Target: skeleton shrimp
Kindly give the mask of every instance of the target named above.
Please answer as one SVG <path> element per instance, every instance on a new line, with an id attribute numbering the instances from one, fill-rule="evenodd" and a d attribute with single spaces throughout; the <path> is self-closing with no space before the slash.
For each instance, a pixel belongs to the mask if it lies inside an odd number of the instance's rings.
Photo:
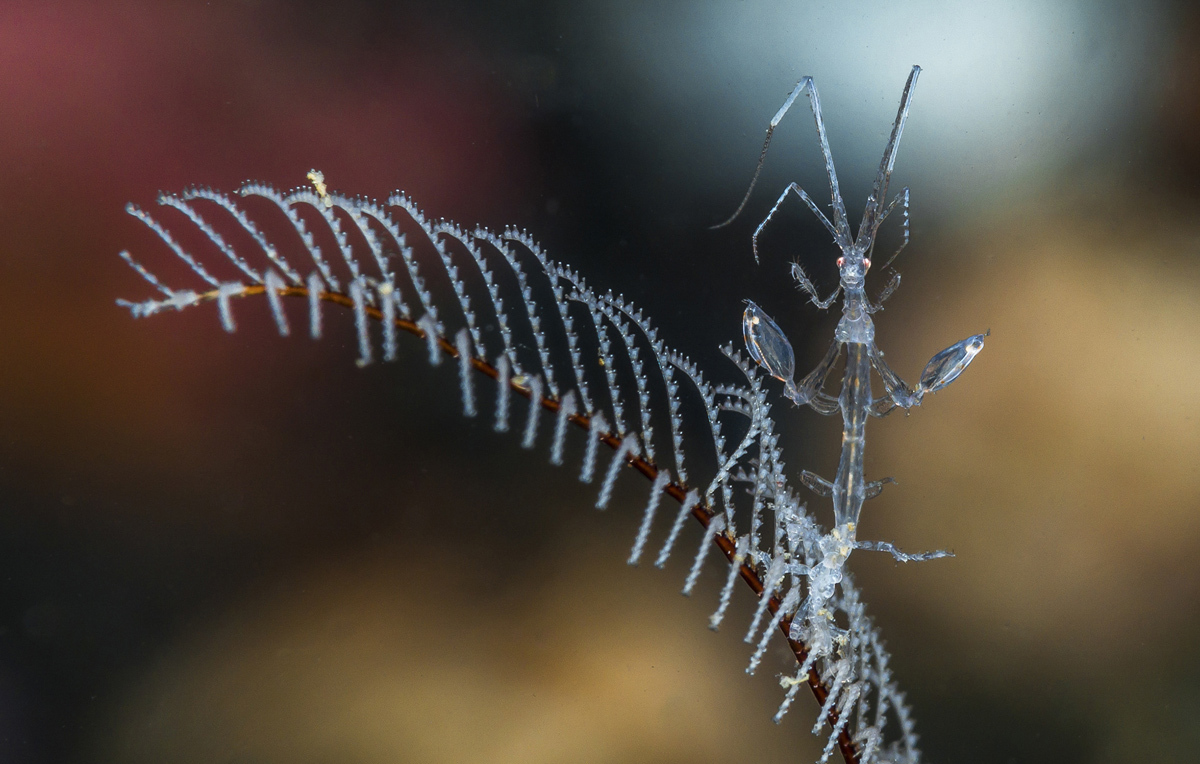
<path id="1" fill-rule="evenodd" d="M 842 254 L 837 258 L 839 285 L 824 300 L 798 263 L 793 263 L 790 274 L 818 308 L 827 309 L 842 293 L 842 314 L 830 349 L 815 369 L 796 383 L 793 349 L 781 329 L 759 306 L 748 300 L 743 319 L 744 340 L 751 357 L 771 376 L 784 383 L 784 394 L 797 405 L 807 405 L 823 416 L 841 412 L 843 423 L 842 450 L 836 474 L 831 482 L 805 470 L 800 481 L 818 495 L 833 498 L 835 525 L 820 541 L 821 560 L 811 567 L 796 565 L 796 572 L 808 576 L 809 592 L 803 623 L 796 618 L 796 627 L 805 632 L 816 653 L 830 654 L 835 630 L 825 606 L 840 581 L 845 560 L 854 549 L 884 551 L 903 563 L 951 556 L 946 551 L 906 554 L 888 542 L 857 541 L 856 530 L 863 502 L 878 495 L 891 478 L 867 482 L 862 471 L 867 416 L 883 417 L 898 407 L 906 409 L 920 405 L 925 394 L 936 392 L 956 380 L 982 349 L 988 333 L 971 336 L 932 356 L 915 387 L 911 387 L 888 366 L 876 343 L 872 316 L 900 284 L 896 273 L 874 303 L 866 296 L 865 281 L 879 228 L 898 206 L 903 206 L 903 241 L 884 267 L 888 267 L 909 241 L 909 188 L 905 188 L 887 204 L 888 186 L 920 67 L 914 65 L 903 90 L 900 106 L 856 236 L 852 236 L 822 118 L 818 93 L 811 77 L 802 78 L 771 121 L 751 186 L 732 217 L 715 227 L 727 225 L 740 214 L 757 182 L 774 129 L 802 92 L 809 95 L 831 190 L 833 217 L 832 223 L 803 189 L 793 182 L 788 185 L 752 236 L 753 255 L 758 262 L 758 237 L 791 192 L 796 194 L 827 228 Z M 835 398 L 823 390 L 843 349 L 847 357 L 840 395 Z M 888 395 L 873 399 L 869 375 L 872 367 L 881 378 Z"/>

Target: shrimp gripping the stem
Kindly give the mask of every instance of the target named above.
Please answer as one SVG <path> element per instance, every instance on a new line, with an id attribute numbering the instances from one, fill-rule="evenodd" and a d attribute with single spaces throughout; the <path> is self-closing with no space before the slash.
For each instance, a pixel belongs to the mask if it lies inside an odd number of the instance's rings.
<path id="1" fill-rule="evenodd" d="M 836 623 L 833 612 L 839 586 L 844 587 L 845 563 L 854 549 L 889 552 L 898 562 L 921 561 L 952 555 L 945 551 L 906 554 L 889 542 L 857 540 L 857 528 L 863 502 L 878 495 L 891 478 L 868 482 L 864 477 L 863 458 L 867 417 L 883 417 L 899 407 L 907 409 L 920 405 L 925 394 L 935 392 L 955 380 L 983 348 L 986 333 L 969 337 L 932 356 L 915 387 L 910 386 L 888 366 L 876 343 L 872 316 L 899 284 L 899 274 L 894 275 L 875 303 L 866 296 L 865 280 L 879 227 L 899 206 L 903 213 L 903 241 L 884 267 L 890 264 L 909 241 L 909 189 L 905 188 L 887 203 L 889 181 L 920 67 L 913 66 L 903 91 L 899 109 L 856 235 L 851 233 L 823 122 L 818 93 L 810 76 L 800 81 L 771 121 L 749 191 L 725 225 L 738 216 L 757 182 L 774 129 L 802 92 L 810 99 L 830 186 L 833 215 L 831 222 L 803 189 L 793 182 L 786 187 L 752 237 L 752 250 L 758 262 L 758 237 L 791 192 L 796 194 L 828 229 L 839 249 L 839 285 L 823 300 L 799 264 L 792 264 L 792 275 L 801 290 L 821 309 L 827 309 L 842 294 L 842 314 L 831 346 L 816 368 L 796 382 L 794 352 L 782 329 L 757 305 L 749 300 L 743 316 L 744 341 L 752 359 L 770 375 L 784 382 L 784 396 L 825 416 L 840 412 L 843 420 L 842 448 L 836 475 L 831 482 L 805 470 L 800 479 L 814 493 L 832 498 L 835 522 L 829 534 L 820 534 L 814 559 L 790 561 L 789 572 L 807 578 L 807 594 L 792 620 L 788 637 L 808 643 L 810 651 L 796 676 L 800 679 L 818 658 L 833 660 L 843 681 L 853 681 L 853 634 Z M 836 398 L 823 390 L 843 349 L 847 357 L 841 390 Z M 881 377 L 887 395 L 876 400 L 871 391 L 871 368 Z"/>
<path id="2" fill-rule="evenodd" d="M 748 300 L 743 319 L 744 340 L 751 356 L 766 372 L 784 383 L 784 394 L 797 405 L 806 405 L 826 416 L 840 411 L 843 419 L 842 449 L 837 473 L 831 482 L 805 470 L 801 481 L 817 494 L 832 497 L 838 543 L 835 559 L 838 569 L 852 548 L 886 551 L 903 562 L 949 556 L 945 551 L 908 555 L 886 542 L 858 542 L 855 531 L 864 500 L 877 496 L 890 478 L 868 483 L 862 471 L 867 416 L 883 417 L 899 407 L 907 409 L 920 405 L 924 396 L 954 382 L 982 349 L 987 333 L 970 336 L 933 356 L 913 388 L 888 366 L 876 343 L 872 316 L 900 283 L 897 273 L 874 303 L 866 295 L 865 280 L 879 227 L 899 206 L 903 213 L 903 241 L 884 267 L 890 264 L 909 241 L 908 187 L 887 203 L 888 186 L 920 67 L 914 65 L 903 90 L 899 109 L 856 236 L 851 233 L 823 122 L 817 89 L 810 77 L 802 78 L 771 122 L 750 190 L 726 225 L 740 214 L 759 176 L 774 129 L 802 92 L 810 98 L 830 186 L 834 219 L 830 221 L 805 191 L 795 183 L 789 184 L 752 236 L 752 249 L 758 261 L 758 237 L 791 192 L 796 194 L 828 229 L 842 253 L 837 260 L 840 284 L 823 300 L 798 263 L 792 265 L 792 275 L 801 290 L 821 309 L 828 308 L 842 294 L 842 315 L 829 351 L 814 370 L 797 382 L 793 349 L 780 328 L 759 306 Z M 840 393 L 836 398 L 823 391 L 844 348 L 847 359 Z M 872 367 L 881 378 L 887 394 L 878 400 L 871 395 L 870 374 Z"/>

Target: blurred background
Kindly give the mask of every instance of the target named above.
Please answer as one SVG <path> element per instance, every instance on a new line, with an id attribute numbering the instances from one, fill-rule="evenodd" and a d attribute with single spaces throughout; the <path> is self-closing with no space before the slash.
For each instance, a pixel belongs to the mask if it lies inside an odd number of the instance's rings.
<path id="1" fill-rule="evenodd" d="M 661 571 L 624 565 L 647 489 L 624 477 L 611 510 L 599 514 L 573 472 L 460 415 L 453 369 L 430 370 L 413 340 L 397 364 L 356 369 L 351 318 L 333 315 L 325 341 L 277 337 L 266 310 L 239 309 L 240 332 L 226 336 L 211 308 L 135 321 L 114 300 L 147 298 L 151 290 L 115 256 L 126 247 L 146 263 L 165 263 L 165 251 L 122 207 L 197 183 L 231 190 L 248 178 L 293 187 L 315 166 L 337 190 L 379 196 L 403 188 L 433 214 L 471 225 L 523 227 L 597 286 L 622 292 L 654 317 L 667 341 L 707 365 L 722 363 L 715 347 L 739 338 L 742 300 L 754 299 L 783 326 L 805 370 L 823 355 L 837 317 L 804 305 L 785 275 L 798 257 L 825 292 L 834 285 L 834 246 L 808 212 L 790 201 L 764 236 L 761 266 L 750 257 L 749 234 L 790 179 L 827 202 L 814 129 L 804 102 L 779 128 L 757 191 L 740 220 L 717 232 L 748 186 L 766 125 L 801 75 L 815 76 L 847 206 L 857 222 L 911 64 L 923 66 L 892 187 L 912 186 L 913 242 L 897 262 L 905 283 L 876 318 L 880 347 L 910 381 L 938 349 L 990 327 L 989 346 L 962 379 L 912 414 L 871 422 L 868 475 L 900 480 L 864 512 L 860 535 L 914 549 L 953 548 L 956 559 L 899 568 L 882 555 L 855 554 L 851 565 L 892 651 L 930 762 L 1192 762 L 1200 742 L 1200 394 L 1200 15 L 1183 3 L 1048 1 L 947 3 L 663 2 L 24 2 L 0 4 L 0 327 L 0 762 L 594 762 L 815 761 L 822 741 L 808 735 L 817 707 L 805 696 L 780 726 L 770 724 L 791 659 L 780 643 L 756 677 L 744 675 L 746 591 L 720 633 L 705 629 L 722 577 L 714 564 L 691 599 L 679 597 L 686 560 Z M 831 474 L 837 459 L 839 422 L 780 408 L 790 466 Z"/>

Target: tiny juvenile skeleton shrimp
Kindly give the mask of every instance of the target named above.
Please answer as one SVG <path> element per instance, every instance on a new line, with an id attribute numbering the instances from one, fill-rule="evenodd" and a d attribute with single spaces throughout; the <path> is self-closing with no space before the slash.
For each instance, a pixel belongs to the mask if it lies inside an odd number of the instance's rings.
<path id="1" fill-rule="evenodd" d="M 934 355 L 925 368 L 916 387 L 911 387 L 888 366 L 876 344 L 872 316 L 900 283 L 897 273 L 873 303 L 864 290 L 878 228 L 898 206 L 902 207 L 904 241 L 884 266 L 889 265 L 909 241 L 908 191 L 906 187 L 889 203 L 885 202 L 898 146 L 920 67 L 914 66 L 904 87 L 899 110 L 856 236 L 852 235 L 824 127 L 817 90 L 809 76 L 800 81 L 770 123 L 759 163 L 746 195 L 732 217 L 719 226 L 725 226 L 740 214 L 759 176 L 774 129 L 802 92 L 809 95 L 831 189 L 833 220 L 828 219 L 805 191 L 795 183 L 789 184 L 752 236 L 752 251 L 758 261 L 758 236 L 791 192 L 796 194 L 828 229 L 842 253 L 837 260 L 840 284 L 823 300 L 798 263 L 790 270 L 800 289 L 821 309 L 828 308 L 842 292 L 842 314 L 832 345 L 817 367 L 798 382 L 794 380 L 795 364 L 793 349 L 779 326 L 756 304 L 748 301 L 743 318 L 744 339 L 750 355 L 768 374 L 784 382 L 784 394 L 797 405 L 806 405 L 826 416 L 840 411 L 843 419 L 842 451 L 836 475 L 831 482 L 805 470 L 801 482 L 820 495 L 833 497 L 835 527 L 830 536 L 830 557 L 824 565 L 839 569 L 853 548 L 886 551 L 902 562 L 948 556 L 943 552 L 908 555 L 886 542 L 861 542 L 856 540 L 856 529 L 863 502 L 878 495 L 891 478 L 869 482 L 863 476 L 863 452 L 867 416 L 883 417 L 899 406 L 906 409 L 920 405 L 924 395 L 938 391 L 955 380 L 983 348 L 986 333 L 971 336 Z M 836 398 L 824 392 L 824 386 L 844 348 L 847 357 L 841 392 Z M 876 399 L 871 396 L 870 372 L 873 367 L 882 380 L 888 396 Z"/>
<path id="2" fill-rule="evenodd" d="M 328 194 L 328 190 L 323 173 L 315 169 L 308 171 L 306 176 L 313 186 L 318 196 L 322 201 L 326 208 L 331 208 L 333 203 L 332 199 Z"/>

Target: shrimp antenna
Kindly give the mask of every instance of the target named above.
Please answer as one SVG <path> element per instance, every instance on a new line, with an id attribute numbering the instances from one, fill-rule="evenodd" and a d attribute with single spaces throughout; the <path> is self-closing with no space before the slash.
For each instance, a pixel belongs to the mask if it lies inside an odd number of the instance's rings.
<path id="1" fill-rule="evenodd" d="M 761 173 L 774 130 L 801 92 L 807 87 L 811 87 L 812 81 L 811 77 L 804 77 L 798 83 L 771 121 L 766 130 L 766 135 L 757 165 L 747 191 L 738 206 L 729 218 L 718 224 L 710 226 L 709 230 L 716 230 L 729 225 L 740 215 L 747 203 L 756 185 Z"/>
<path id="2" fill-rule="evenodd" d="M 897 114 L 872 190 L 866 206 L 856 242 L 863 251 L 871 247 L 878 229 L 895 204 L 886 207 L 888 187 L 895 163 L 897 149 L 907 118 L 916 81 L 921 71 L 920 66 L 914 65 L 905 84 Z"/>

